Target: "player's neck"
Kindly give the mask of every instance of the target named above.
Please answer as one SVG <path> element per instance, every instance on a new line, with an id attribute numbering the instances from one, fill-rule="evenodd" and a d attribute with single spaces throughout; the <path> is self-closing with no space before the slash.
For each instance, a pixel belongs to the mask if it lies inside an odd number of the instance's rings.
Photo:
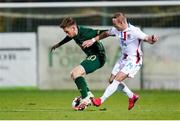
<path id="1" fill-rule="evenodd" d="M 128 28 L 128 24 L 124 24 L 121 29 L 123 29 L 120 31 L 123 31 L 127 29 Z"/>

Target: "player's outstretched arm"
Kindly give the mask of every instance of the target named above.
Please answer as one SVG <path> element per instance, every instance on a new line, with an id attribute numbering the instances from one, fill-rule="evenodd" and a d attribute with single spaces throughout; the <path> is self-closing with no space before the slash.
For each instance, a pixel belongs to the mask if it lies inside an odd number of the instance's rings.
<path id="1" fill-rule="evenodd" d="M 154 44 L 157 40 L 158 42 L 158 37 L 154 35 L 148 35 L 145 39 L 144 41 L 149 42 L 147 43 Z"/>
<path id="2" fill-rule="evenodd" d="M 70 41 L 72 38 L 71 38 L 67 36 L 63 39 L 63 40 L 56 44 L 51 47 L 50 52 L 51 52 L 62 45 Z"/>
<path id="3" fill-rule="evenodd" d="M 84 48 L 89 47 L 95 43 L 95 42 L 105 38 L 111 35 L 108 34 L 108 31 L 105 31 L 95 37 L 89 40 L 84 41 L 82 45 L 83 47 Z"/>
<path id="4" fill-rule="evenodd" d="M 54 45 L 53 45 L 50 50 L 50 52 L 51 52 L 57 48 L 59 47 L 59 43 L 58 43 Z"/>

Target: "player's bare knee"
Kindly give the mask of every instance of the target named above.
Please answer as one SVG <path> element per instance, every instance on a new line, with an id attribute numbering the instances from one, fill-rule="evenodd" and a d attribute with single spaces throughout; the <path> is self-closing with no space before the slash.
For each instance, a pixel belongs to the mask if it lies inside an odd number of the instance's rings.
<path id="1" fill-rule="evenodd" d="M 75 80 L 77 76 L 76 68 L 72 70 L 70 74 L 72 79 Z"/>
<path id="2" fill-rule="evenodd" d="M 84 68 L 80 65 L 76 67 L 71 71 L 71 78 L 74 80 L 79 77 L 84 75 L 85 73 Z"/>
<path id="3" fill-rule="evenodd" d="M 120 82 L 124 80 L 125 78 L 125 76 L 121 75 L 117 75 L 115 78 L 115 80 L 120 81 Z"/>
<path id="4" fill-rule="evenodd" d="M 128 75 L 123 73 L 124 72 L 120 72 L 116 75 L 115 80 L 116 80 L 121 82 L 122 81 L 127 78 Z"/>
<path id="5" fill-rule="evenodd" d="M 79 77 L 84 75 L 82 74 L 84 73 L 82 73 L 78 71 L 72 71 L 71 76 L 72 79 L 74 80 Z"/>
<path id="6" fill-rule="evenodd" d="M 83 75 L 80 74 L 75 74 L 73 78 L 74 78 L 74 80 L 79 77 Z"/>
<path id="7" fill-rule="evenodd" d="M 114 79 L 120 82 L 124 80 L 122 77 L 117 77 L 119 78 L 116 78 Z"/>
<path id="8" fill-rule="evenodd" d="M 72 70 L 70 73 L 71 78 L 74 80 L 74 74 Z"/>

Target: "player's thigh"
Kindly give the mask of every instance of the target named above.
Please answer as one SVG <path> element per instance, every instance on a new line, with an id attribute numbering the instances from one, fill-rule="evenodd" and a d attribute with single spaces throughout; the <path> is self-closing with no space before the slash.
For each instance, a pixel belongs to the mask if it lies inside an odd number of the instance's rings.
<path id="1" fill-rule="evenodd" d="M 121 82 L 122 81 L 128 77 L 128 74 L 123 73 L 125 72 L 119 71 L 116 75 L 115 80 L 116 80 Z"/>
<path id="2" fill-rule="evenodd" d="M 81 64 L 85 70 L 86 74 L 91 73 L 100 68 L 101 67 L 102 67 L 99 57 L 96 55 L 92 55 L 90 56 L 89 56 L 84 60 L 81 62 Z"/>
<path id="3" fill-rule="evenodd" d="M 124 61 L 119 59 L 114 66 L 112 70 L 111 74 L 115 75 L 122 69 L 124 65 Z"/>
<path id="4" fill-rule="evenodd" d="M 112 71 L 111 74 L 112 72 L 111 76 L 112 75 L 110 80 L 109 81 L 111 84 L 114 79 L 116 79 L 114 80 L 120 81 L 124 80 L 127 76 L 125 73 L 121 72 L 121 69 L 124 67 L 125 63 L 123 60 L 118 60 L 114 66 Z"/>
<path id="5" fill-rule="evenodd" d="M 141 67 L 142 64 L 136 64 L 136 62 L 132 61 L 127 61 L 124 66 L 121 70 L 121 72 L 122 72 L 128 75 L 128 77 L 133 78 L 136 73 L 138 72 Z"/>

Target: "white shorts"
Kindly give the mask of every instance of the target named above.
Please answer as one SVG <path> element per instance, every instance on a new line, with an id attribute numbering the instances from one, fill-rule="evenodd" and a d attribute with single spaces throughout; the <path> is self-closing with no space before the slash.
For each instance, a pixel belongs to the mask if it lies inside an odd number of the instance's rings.
<path id="1" fill-rule="evenodd" d="M 122 72 L 128 75 L 128 77 L 133 78 L 136 73 L 138 72 L 142 65 L 142 57 L 141 55 L 139 59 L 137 62 L 137 57 L 135 56 L 127 56 L 127 57 L 126 59 L 122 59 L 122 58 L 117 61 L 112 71 L 112 74 L 115 75 L 119 72 L 121 71 Z"/>

